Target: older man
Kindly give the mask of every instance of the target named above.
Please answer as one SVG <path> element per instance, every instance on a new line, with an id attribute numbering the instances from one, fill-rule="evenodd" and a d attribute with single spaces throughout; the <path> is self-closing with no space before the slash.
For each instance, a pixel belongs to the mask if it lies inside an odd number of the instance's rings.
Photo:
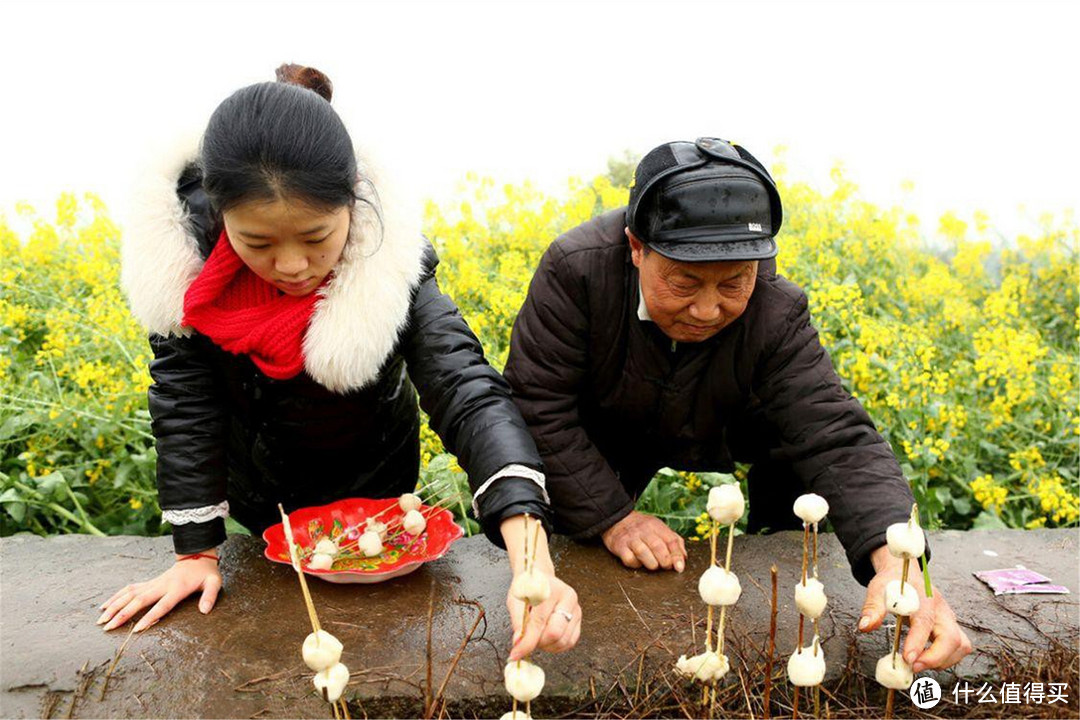
<path id="1" fill-rule="evenodd" d="M 842 387 L 810 321 L 806 296 L 797 286 L 775 274 L 776 235 L 782 220 L 781 200 L 769 173 L 744 148 L 713 138 L 665 144 L 647 154 L 637 168 L 627 208 L 608 213 L 567 232 L 546 250 L 514 327 L 505 374 L 542 453 L 557 529 L 579 540 L 597 537 L 629 567 L 684 569 L 684 541 L 657 518 L 634 511 L 635 501 L 660 467 L 731 472 L 735 460 L 753 463 L 748 480 L 751 531 L 793 527 L 793 499 L 810 489 L 828 499 L 832 524 L 847 553 L 855 578 L 869 587 L 859 629 L 874 630 L 884 618 L 883 591 L 887 582 L 900 576 L 900 565 L 884 547 L 887 525 L 907 520 L 914 499 L 893 454 L 862 407 Z M 915 617 L 903 653 L 916 670 L 953 665 L 970 651 L 970 644 L 940 592 L 935 592 Z"/>

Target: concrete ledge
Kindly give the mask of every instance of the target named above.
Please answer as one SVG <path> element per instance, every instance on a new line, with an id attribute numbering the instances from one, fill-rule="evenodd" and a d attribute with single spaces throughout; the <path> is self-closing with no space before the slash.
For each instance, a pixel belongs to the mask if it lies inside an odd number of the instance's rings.
<path id="1" fill-rule="evenodd" d="M 190 598 L 150 631 L 131 639 L 101 701 L 102 675 L 127 632 L 103 633 L 95 624 L 98 605 L 124 584 L 143 580 L 169 567 L 171 556 L 170 538 L 62 536 L 45 539 L 26 535 L 0 539 L 0 650 L 0 714 L 4 717 L 65 717 L 74 699 L 73 717 L 191 718 L 200 717 L 329 717 L 328 708 L 313 692 L 298 649 L 309 628 L 298 583 L 291 569 L 262 559 L 262 540 L 234 535 L 223 548 L 224 591 L 213 613 L 203 617 Z M 511 634 L 505 603 L 509 574 L 504 555 L 481 537 L 459 541 L 443 559 L 408 576 L 382 584 L 339 586 L 312 580 L 310 584 L 323 625 L 346 644 L 343 659 L 354 673 L 348 692 L 354 711 L 374 716 L 418 716 L 422 711 L 429 595 L 434 584 L 432 675 L 437 689 L 481 607 L 487 615 L 445 686 L 449 715 L 497 716 L 509 709 L 501 674 Z M 552 550 L 561 577 L 578 590 L 586 618 L 578 649 L 560 656 L 538 655 L 549 680 L 535 714 L 595 715 L 599 695 L 638 692 L 632 681 L 648 670 L 668 668 L 679 654 L 693 649 L 692 632 L 700 639 L 704 621 L 695 581 L 708 562 L 708 547 L 695 542 L 685 574 L 626 570 L 601 547 L 582 546 L 556 538 Z M 933 575 L 977 647 L 992 648 L 1005 639 L 1016 647 L 1040 648 L 1055 639 L 1074 649 L 1080 636 L 1077 532 L 1073 530 L 933 532 Z M 778 671 L 794 645 L 797 621 L 792 596 L 801 560 L 800 533 L 736 538 L 733 564 L 745 591 L 730 617 L 728 643 L 747 662 L 741 669 L 752 676 L 768 641 L 770 564 L 780 568 L 780 612 L 777 639 Z M 842 550 L 833 536 L 823 536 L 821 574 L 831 601 L 821 626 L 832 679 L 842 672 L 867 674 L 873 686 L 873 662 L 888 651 L 887 630 L 856 638 L 854 629 L 866 592 L 852 579 Z M 1071 595 L 994 596 L 971 572 L 1020 564 L 1038 571 L 1070 589 Z M 963 678 L 994 674 L 989 655 L 975 653 L 955 670 Z M 1074 692 L 1078 678 L 1063 677 Z M 944 686 L 953 675 L 935 674 Z M 913 709 L 905 698 L 897 712 Z"/>

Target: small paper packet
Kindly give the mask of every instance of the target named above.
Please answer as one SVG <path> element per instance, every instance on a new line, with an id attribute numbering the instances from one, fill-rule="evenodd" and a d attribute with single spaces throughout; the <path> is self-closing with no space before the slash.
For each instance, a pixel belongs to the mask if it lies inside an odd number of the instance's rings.
<path id="1" fill-rule="evenodd" d="M 1069 589 L 1063 586 L 1049 584 L 1051 579 L 1036 572 L 1023 568 L 1015 568 L 973 572 L 975 576 L 990 587 L 996 595 L 1009 594 L 1069 594 Z"/>

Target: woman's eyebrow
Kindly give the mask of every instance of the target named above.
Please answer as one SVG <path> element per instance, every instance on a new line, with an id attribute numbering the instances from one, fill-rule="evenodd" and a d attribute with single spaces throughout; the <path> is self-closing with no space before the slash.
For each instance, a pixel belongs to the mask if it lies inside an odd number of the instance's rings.
<path id="1" fill-rule="evenodd" d="M 269 235 L 263 235 L 242 230 L 238 230 L 237 233 L 242 236 L 250 239 L 259 240 L 271 240 L 275 236 Z M 299 235 L 309 235 L 324 232 L 327 228 L 326 224 L 322 224 L 307 230 L 301 231 Z"/>

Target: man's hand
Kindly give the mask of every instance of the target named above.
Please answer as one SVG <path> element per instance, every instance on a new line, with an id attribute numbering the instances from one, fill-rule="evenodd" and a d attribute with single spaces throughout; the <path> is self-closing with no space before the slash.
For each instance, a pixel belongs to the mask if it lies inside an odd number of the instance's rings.
<path id="1" fill-rule="evenodd" d="M 925 585 L 918 560 L 911 560 L 907 581 L 919 593 L 920 609 L 910 617 L 910 629 L 900 652 L 916 673 L 929 669 L 943 669 L 954 665 L 971 652 L 972 646 L 970 640 L 958 624 L 955 615 L 937 588 L 933 587 L 933 598 L 925 597 Z M 884 595 L 886 585 L 893 580 L 901 580 L 902 560 L 890 555 L 885 545 L 872 552 L 871 558 L 877 573 L 868 585 L 866 599 L 858 627 L 862 632 L 869 632 L 879 628 L 886 614 Z M 927 640 L 932 640 L 930 647 L 926 648 Z"/>
<path id="2" fill-rule="evenodd" d="M 673 569 L 681 573 L 685 567 L 686 552 L 684 539 L 672 530 L 661 520 L 653 516 L 631 510 L 631 513 L 608 529 L 602 535 L 603 542 L 610 552 L 620 558 L 625 565 L 631 568 L 645 567 L 650 570 L 665 569 Z"/>

